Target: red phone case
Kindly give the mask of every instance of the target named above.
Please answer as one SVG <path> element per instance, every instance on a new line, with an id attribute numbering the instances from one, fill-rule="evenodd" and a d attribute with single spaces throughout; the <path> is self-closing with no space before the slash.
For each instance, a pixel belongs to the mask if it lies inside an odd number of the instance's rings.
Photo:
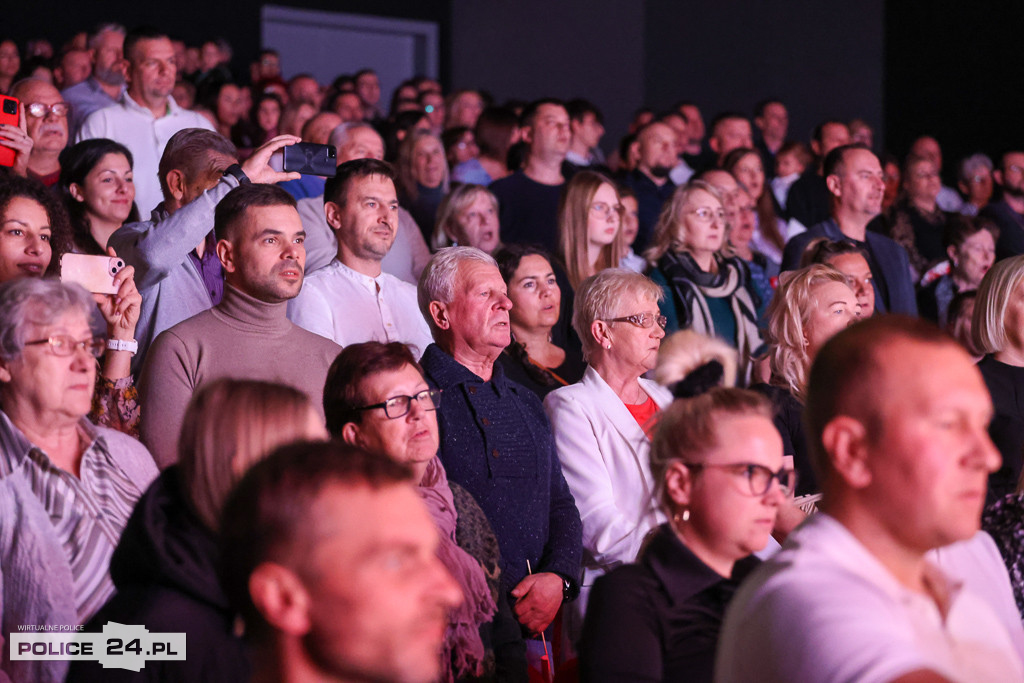
<path id="1" fill-rule="evenodd" d="M 19 102 L 16 98 L 0 95 L 0 124 L 7 124 L 15 126 L 19 126 Z M 0 166 L 4 166 L 9 167 L 13 166 L 15 158 L 15 150 L 0 144 Z M 13 114 L 8 111 L 11 106 L 7 104 L 8 100 L 14 103 Z"/>

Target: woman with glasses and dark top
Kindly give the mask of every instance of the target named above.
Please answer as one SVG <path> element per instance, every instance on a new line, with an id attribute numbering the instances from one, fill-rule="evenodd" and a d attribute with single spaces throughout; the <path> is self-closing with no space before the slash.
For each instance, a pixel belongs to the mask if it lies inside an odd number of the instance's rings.
<path id="1" fill-rule="evenodd" d="M 512 343 L 497 357 L 507 376 L 514 381 L 530 389 L 542 400 L 551 390 L 580 381 L 586 368 L 578 341 L 574 334 L 566 343 L 556 344 L 554 329 L 559 320 L 564 302 L 555 267 L 546 252 L 536 246 L 510 245 L 501 249 L 495 256 L 513 306 L 509 313 Z"/>
<path id="2" fill-rule="evenodd" d="M 0 184 L 0 283 L 26 278 L 59 277 L 61 256 L 72 251 L 71 227 L 67 213 L 56 195 L 35 181 L 18 177 L 11 177 Z M 140 416 L 137 390 L 130 372 L 130 361 L 137 348 L 134 336 L 141 308 L 141 297 L 134 283 L 134 269 L 130 265 L 117 273 L 113 281 L 117 294 L 108 295 L 94 294 L 94 316 L 106 322 L 106 350 L 96 355 L 102 358 L 102 368 L 97 374 L 93 408 L 89 418 L 99 424 L 137 437 Z"/>
<path id="3" fill-rule="evenodd" d="M 598 580 L 593 589 L 579 648 L 581 681 L 711 681 L 720 626 L 728 604 L 742 580 L 761 563 L 753 554 L 767 545 L 777 515 L 794 486 L 794 471 L 783 464 L 782 442 L 772 422 L 772 409 L 766 398 L 746 390 L 716 387 L 694 398 L 677 400 L 664 411 L 656 429 L 650 452 L 650 469 L 658 502 L 669 521 L 657 527 L 646 542 L 636 563 L 619 567 Z"/>
<path id="4" fill-rule="evenodd" d="M 348 346 L 339 354 L 328 372 L 323 398 L 328 430 L 333 437 L 412 467 L 418 482 L 418 489 L 437 526 L 441 540 L 439 557 L 462 588 L 465 602 L 451 614 L 442 657 L 444 672 L 442 680 L 473 680 L 478 677 L 517 681 L 526 681 L 525 645 L 517 622 L 500 588 L 499 545 L 487 517 L 467 490 L 449 481 L 438 456 L 439 432 L 436 412 L 441 406 L 441 391 L 430 388 L 408 347 L 400 343 L 367 342 Z"/>
<path id="5" fill-rule="evenodd" d="M 110 558 L 137 500 L 158 472 L 147 449 L 130 436 L 96 425 L 85 417 L 91 410 L 97 370 L 96 359 L 105 351 L 104 337 L 96 333 L 89 322 L 97 304 L 83 288 L 54 280 L 22 277 L 0 284 L 0 536 L 0 557 L 4 558 L 0 584 L 0 641 L 5 642 L 23 624 L 84 624 L 115 591 L 108 572 Z M 0 667 L 0 675 L 15 681 L 63 680 L 69 663 L 57 661 L 11 661 L 5 656 Z"/>
<path id="6" fill-rule="evenodd" d="M 705 181 L 696 180 L 677 188 L 663 210 L 656 227 L 652 246 L 645 256 L 654 266 L 650 274 L 652 280 L 663 287 L 665 295 L 660 304 L 661 312 L 667 319 L 667 332 L 686 329 L 721 338 L 739 350 L 741 367 L 740 382 L 745 384 L 751 376 L 751 359 L 762 350 L 762 337 L 757 325 L 757 310 L 750 288 L 750 273 L 740 257 L 726 257 L 722 252 L 727 230 L 726 215 L 720 193 Z"/>
<path id="7" fill-rule="evenodd" d="M 655 481 L 649 477 L 647 465 L 650 432 L 661 410 L 672 401 L 668 390 L 642 376 L 655 367 L 666 321 L 657 308 L 662 289 L 642 275 L 621 268 L 606 269 L 582 282 L 577 294 L 573 325 L 583 344 L 583 353 L 588 365 L 580 382 L 551 392 L 543 402 L 552 426 L 560 464 L 583 523 L 584 576 L 581 592 L 566 618 L 570 638 L 578 636 L 586 606 L 587 593 L 595 578 L 613 567 L 635 560 L 646 532 L 662 521 L 654 504 Z"/>

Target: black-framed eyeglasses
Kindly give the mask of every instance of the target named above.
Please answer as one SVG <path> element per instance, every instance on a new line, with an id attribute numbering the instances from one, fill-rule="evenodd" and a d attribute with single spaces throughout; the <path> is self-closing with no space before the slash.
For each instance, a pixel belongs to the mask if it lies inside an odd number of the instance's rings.
<path id="1" fill-rule="evenodd" d="M 402 395 L 391 397 L 383 402 L 358 408 L 357 411 L 362 411 L 383 408 L 387 419 L 395 419 L 403 417 L 409 413 L 413 400 L 423 402 L 425 410 L 436 410 L 440 405 L 441 391 L 436 389 L 426 389 L 413 396 Z"/>
<path id="2" fill-rule="evenodd" d="M 54 335 L 47 338 L 25 342 L 25 346 L 48 344 L 52 353 L 57 356 L 66 357 L 73 355 L 77 349 L 85 350 L 94 357 L 99 358 L 104 354 L 106 346 L 106 339 L 92 337 L 82 340 L 75 340 L 71 335 Z"/>
<path id="3" fill-rule="evenodd" d="M 763 465 L 741 462 L 728 464 L 706 463 L 684 463 L 686 467 L 694 471 L 709 468 L 719 468 L 729 470 L 735 474 L 745 478 L 749 486 L 750 495 L 759 497 L 765 495 L 769 490 L 773 481 L 777 481 L 783 493 L 788 496 L 795 491 L 796 473 L 792 468 L 783 468 L 776 472 Z"/>
<path id="4" fill-rule="evenodd" d="M 606 322 L 627 322 L 642 328 L 649 329 L 656 323 L 664 330 L 667 324 L 667 317 L 660 314 L 652 315 L 645 313 L 640 313 L 633 315 L 610 319 L 607 319 Z"/>
<path id="5" fill-rule="evenodd" d="M 61 102 L 50 105 L 36 102 L 25 105 L 25 109 L 28 115 L 37 118 L 41 118 L 51 113 L 59 117 L 66 117 L 70 111 L 71 105 L 65 102 Z"/>

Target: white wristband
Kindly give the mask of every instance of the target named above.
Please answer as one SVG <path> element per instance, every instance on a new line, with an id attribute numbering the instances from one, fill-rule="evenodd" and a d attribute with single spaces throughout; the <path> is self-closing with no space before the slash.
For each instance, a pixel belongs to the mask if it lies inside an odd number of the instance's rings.
<path id="1" fill-rule="evenodd" d="M 135 340 L 126 340 L 108 339 L 106 343 L 107 349 L 117 351 L 127 351 L 134 355 L 138 352 L 138 342 Z"/>

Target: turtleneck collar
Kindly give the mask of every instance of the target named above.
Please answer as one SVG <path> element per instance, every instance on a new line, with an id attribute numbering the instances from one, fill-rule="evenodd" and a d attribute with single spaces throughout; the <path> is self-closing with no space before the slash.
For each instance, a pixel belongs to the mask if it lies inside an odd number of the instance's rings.
<path id="1" fill-rule="evenodd" d="M 286 318 L 287 302 L 273 303 L 264 302 L 244 293 L 225 282 L 223 299 L 213 310 L 215 317 L 230 327 L 246 332 L 275 333 L 285 333 L 293 329 L 293 324 Z"/>

